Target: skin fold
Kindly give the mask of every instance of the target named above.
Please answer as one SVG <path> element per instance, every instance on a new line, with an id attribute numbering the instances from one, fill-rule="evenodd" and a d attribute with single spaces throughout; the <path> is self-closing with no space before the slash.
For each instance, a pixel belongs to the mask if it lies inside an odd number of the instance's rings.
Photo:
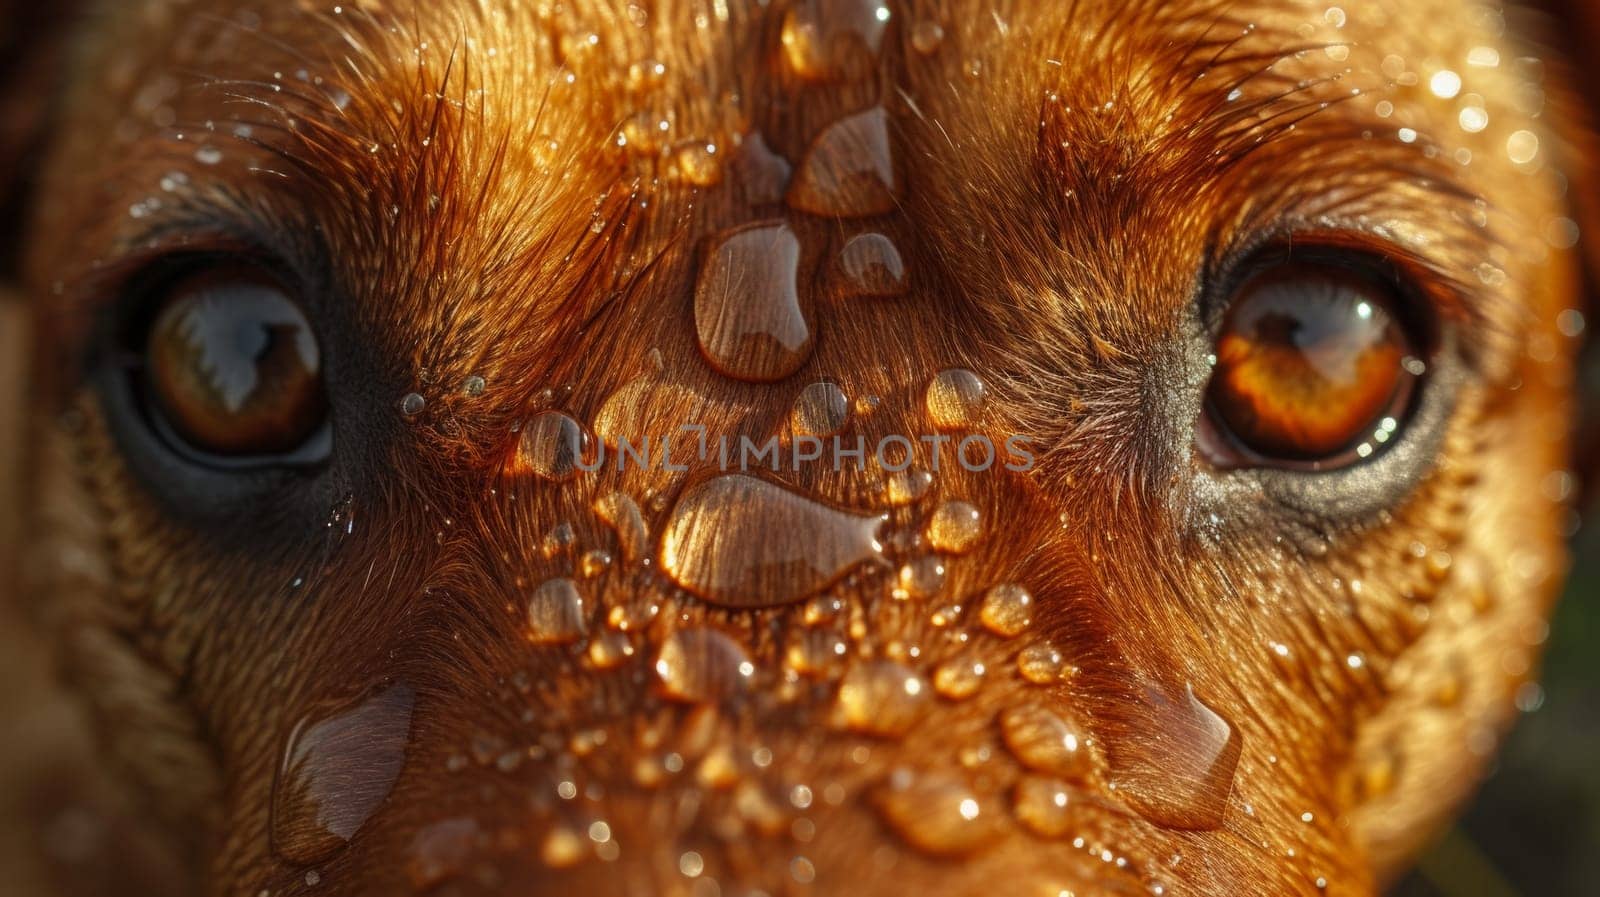
<path id="1" fill-rule="evenodd" d="M 49 29 L 50 65 L 6 91 L 45 92 L 13 254 L 33 352 L 18 486 L 20 586 L 19 718 L 7 826 L 44 858 L 28 894 L 390 895 L 681 894 L 1370 895 L 1389 882 L 1473 790 L 1535 672 L 1548 609 L 1564 575 L 1578 290 L 1575 136 L 1560 65 L 1527 41 L 1529 12 L 1450 2 L 743 3 L 467 0 L 246 3 L 141 1 L 96 4 Z M 1263 245 L 1317 245 L 1384 258 L 1433 325 L 1427 378 L 1391 446 L 1340 471 L 1229 467 L 1207 456 L 1204 395 L 1230 285 Z M 291 272 L 322 352 L 334 446 L 326 463 L 294 471 L 194 471 L 162 454 L 110 394 L 100 347 L 151 260 L 182 252 L 268 254 Z M 735 472 L 718 466 L 718 434 L 793 447 L 806 436 L 912 437 L 911 470 L 817 462 Z M 567 423 L 584 431 L 583 459 L 630 436 L 676 434 L 674 464 L 572 471 L 558 437 Z M 1027 437 L 1028 469 L 968 470 L 947 454 L 968 435 Z M 714 450 L 698 457 L 685 423 L 704 427 Z M 47 666 L 63 671 L 71 701 L 47 687 Z M 937 472 L 925 434 L 950 436 Z"/>

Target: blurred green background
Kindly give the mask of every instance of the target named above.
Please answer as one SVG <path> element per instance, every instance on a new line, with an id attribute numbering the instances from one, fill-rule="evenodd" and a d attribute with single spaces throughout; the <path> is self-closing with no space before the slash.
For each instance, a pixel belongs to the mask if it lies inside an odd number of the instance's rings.
<path id="1" fill-rule="evenodd" d="M 1391 892 L 1394 897 L 1589 897 L 1600 894 L 1600 519 L 1594 519 L 1579 533 L 1574 545 L 1575 568 L 1553 622 L 1541 682 L 1546 696 L 1541 707 L 1523 716 L 1470 810 L 1422 859 L 1417 869 Z"/>

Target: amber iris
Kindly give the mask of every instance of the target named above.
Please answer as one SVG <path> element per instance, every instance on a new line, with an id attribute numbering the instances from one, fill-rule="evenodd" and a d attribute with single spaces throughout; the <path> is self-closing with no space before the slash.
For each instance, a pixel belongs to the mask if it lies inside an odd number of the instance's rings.
<path id="1" fill-rule="evenodd" d="M 1234 296 L 1219 337 L 1209 399 L 1215 421 L 1246 450 L 1267 459 L 1322 461 L 1341 455 L 1372 435 L 1383 417 L 1395 415 L 1413 385 L 1405 362 L 1414 350 L 1396 311 L 1392 288 L 1378 280 L 1340 267 L 1291 262 L 1256 274 Z"/>
<path id="2" fill-rule="evenodd" d="M 319 345 L 309 322 L 286 288 L 267 272 L 243 266 L 229 266 L 193 274 L 171 284 L 150 328 L 145 349 L 147 387 L 153 403 L 175 436 L 199 452 L 230 458 L 288 453 L 306 442 L 322 425 L 326 414 Z"/>

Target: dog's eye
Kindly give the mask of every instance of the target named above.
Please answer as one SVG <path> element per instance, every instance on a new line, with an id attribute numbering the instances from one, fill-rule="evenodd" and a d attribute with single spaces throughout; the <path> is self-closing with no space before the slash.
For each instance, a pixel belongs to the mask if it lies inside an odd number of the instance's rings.
<path id="1" fill-rule="evenodd" d="M 1227 437 L 1236 457 L 1219 459 L 1227 466 L 1293 466 L 1320 469 L 1342 466 L 1369 456 L 1390 440 L 1404 423 L 1420 365 L 1415 357 L 1419 341 L 1406 325 L 1395 285 L 1348 267 L 1292 261 L 1260 271 L 1243 284 L 1231 298 L 1218 339 L 1207 404 L 1211 425 Z"/>
<path id="2" fill-rule="evenodd" d="M 306 317 L 286 286 L 260 267 L 234 263 L 204 268 L 172 280 L 160 292 L 143 346 L 143 379 L 152 414 L 184 448 L 220 460 L 265 459 L 296 452 L 322 429 L 327 412 L 319 343 Z"/>

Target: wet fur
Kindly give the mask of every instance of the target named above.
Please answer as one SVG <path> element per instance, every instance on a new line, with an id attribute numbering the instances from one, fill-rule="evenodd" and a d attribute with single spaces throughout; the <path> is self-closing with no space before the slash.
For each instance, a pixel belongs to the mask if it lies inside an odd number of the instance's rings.
<path id="1" fill-rule="evenodd" d="M 418 831 L 467 818 L 483 833 L 445 886 L 466 893 L 665 891 L 681 850 L 697 848 L 726 885 L 780 881 L 794 852 L 816 862 L 818 893 L 977 892 L 1048 885 L 1133 894 L 1155 879 L 1174 893 L 1361 894 L 1395 873 L 1469 792 L 1533 667 L 1546 605 L 1561 579 L 1563 507 L 1540 488 L 1566 462 L 1570 342 L 1555 333 L 1555 314 L 1576 301 L 1574 259 L 1540 242 L 1549 218 L 1569 213 L 1552 172 L 1523 173 L 1503 159 L 1504 119 L 1535 130 L 1553 159 L 1563 136 L 1515 112 L 1514 48 L 1448 3 L 1395 6 L 1389 26 L 1349 25 L 1351 67 L 1370 75 L 1386 54 L 1456 60 L 1482 42 L 1499 45 L 1505 69 L 1470 71 L 1501 144 L 1455 134 L 1454 106 L 1339 70 L 1324 48 L 1343 39 L 1293 30 L 1315 10 L 1222 4 L 897 5 L 877 75 L 839 90 L 801 85 L 776 51 L 782 4 L 697 28 L 711 5 L 663 3 L 637 28 L 622 7 L 586 2 L 554 21 L 464 1 L 261 12 L 106 4 L 74 25 L 69 80 L 42 155 L 19 282 L 32 298 L 38 351 L 29 489 L 32 595 L 105 739 L 101 754 L 193 880 L 154 884 L 154 893 L 399 893 L 415 880 Z M 640 497 L 655 535 L 666 517 L 643 500 L 684 486 L 654 471 L 551 487 L 509 468 L 519 420 L 550 406 L 591 421 L 611 392 L 640 376 L 665 384 L 639 416 L 666 425 L 694 417 L 757 438 L 780 427 L 796 390 L 824 375 L 884 404 L 854 424 L 867 434 L 917 431 L 926 376 L 957 363 L 982 371 L 992 390 L 989 425 L 1044 446 L 1032 477 L 945 474 L 934 493 L 978 503 L 990 535 L 974 553 L 952 560 L 943 595 L 969 605 L 988 585 L 1015 577 L 1039 600 L 1033 632 L 1051 635 L 1080 673 L 1047 689 L 1000 677 L 855 763 L 856 738 L 829 731 L 829 682 L 751 696 L 709 741 L 772 749 L 772 767 L 744 772 L 781 799 L 791 782 L 842 782 L 850 799 L 817 812 L 814 842 L 753 833 L 732 792 L 698 787 L 688 773 L 656 790 L 630 788 L 645 727 L 691 727 L 690 711 L 659 699 L 643 675 L 673 627 L 704 622 L 735 634 L 765 671 L 777 671 L 800 608 L 730 614 L 620 560 L 589 587 L 599 603 L 660 601 L 628 674 L 593 672 L 567 652 L 529 649 L 520 636 L 521 596 L 547 576 L 569 573 L 581 548 L 617 548 L 588 505 L 616 487 Z M 1202 293 L 1252 241 L 1283 222 L 1389 229 L 1388 249 L 1422 280 L 1461 336 L 1461 385 L 1436 455 L 1415 483 L 1374 482 L 1383 506 L 1339 513 L 1274 481 L 1218 477 L 1193 458 L 1191 427 L 1217 300 Z M 316 283 L 342 446 L 328 474 L 255 507 L 207 512 L 152 492 L 130 466 L 81 375 L 95 321 L 129 270 L 198 231 L 271 250 Z M 1223 831 L 1171 832 L 1128 813 L 1094 783 L 1082 831 L 1133 869 L 1011 827 L 995 846 L 955 864 L 907 850 L 886 870 L 874 851 L 900 844 L 870 810 L 871 793 L 896 765 L 959 772 L 962 751 L 992 744 L 984 794 L 1003 814 L 1016 771 L 993 734 L 995 711 L 1041 696 L 1083 718 L 1102 751 L 1126 750 L 1150 724 L 1129 706 L 1143 681 L 1195 689 L 1243 734 L 1239 776 Z M 405 775 L 350 849 L 318 866 L 319 886 L 269 852 L 269 804 L 284 735 L 307 711 L 380 680 L 406 680 L 419 696 Z M 617 147 L 616 133 L 638 109 L 673 115 L 672 143 L 757 131 L 797 167 L 820 126 L 880 99 L 890 106 L 906 198 L 898 213 L 860 224 L 749 206 L 732 171 L 712 188 L 685 183 L 668 159 Z M 692 329 L 693 276 L 713 232 L 783 214 L 800 234 L 817 349 L 802 371 L 776 386 L 730 381 L 704 363 Z M 865 653 L 925 644 L 920 670 L 962 650 L 1008 672 L 1018 644 L 982 635 L 953 646 L 866 573 L 839 589 L 866 627 Z M 616 786 L 594 806 L 623 844 L 622 860 L 553 874 L 537 862 L 559 775 Z M 877 303 L 833 296 L 826 273 L 845 236 L 868 228 L 892 235 L 912 275 L 908 298 Z M 569 769 L 532 759 L 498 772 L 500 755 L 598 728 L 616 734 Z M 784 481 L 846 507 L 882 505 L 866 479 L 800 470 Z M 935 17 L 948 33 L 936 54 L 912 50 L 906 24 Z M 651 57 L 667 66 L 660 89 L 627 90 L 627 65 Z M 541 550 L 558 522 L 572 523 L 580 550 Z M 166 204 L 152 224 L 120 213 L 153 194 Z M 168 196 L 153 185 L 175 169 L 193 185 Z M 1403 116 L 1424 138 L 1406 145 L 1390 137 Z M 397 411 L 409 391 L 428 397 L 415 420 Z M 896 528 L 915 525 L 927 506 L 893 511 Z M 223 151 L 219 166 L 194 163 L 201 142 Z M 459 391 L 470 374 L 490 384 L 479 400 Z M 592 30 L 604 39 L 585 55 L 570 39 Z M 1392 119 L 1372 112 L 1386 96 L 1406 110 Z"/>

